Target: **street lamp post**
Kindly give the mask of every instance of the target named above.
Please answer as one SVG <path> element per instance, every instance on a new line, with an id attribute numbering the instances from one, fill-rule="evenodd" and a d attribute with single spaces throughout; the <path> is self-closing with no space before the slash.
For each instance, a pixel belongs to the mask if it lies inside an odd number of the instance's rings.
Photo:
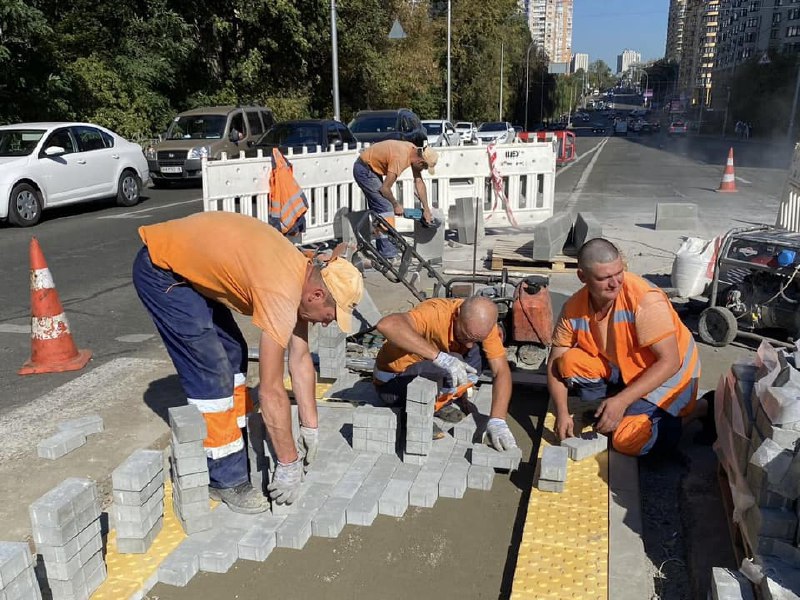
<path id="1" fill-rule="evenodd" d="M 722 135 L 724 139 L 726 134 L 729 112 L 729 107 L 731 95 L 731 88 L 735 74 L 737 63 L 737 57 L 740 39 L 738 36 L 734 46 L 733 59 L 733 63 L 730 77 L 727 89 L 726 107 L 724 113 Z"/>
<path id="2" fill-rule="evenodd" d="M 448 122 L 452 122 L 451 115 L 451 0 L 448 0 L 447 7 L 447 112 L 446 118 Z"/>
<path id="3" fill-rule="evenodd" d="M 800 93 L 800 61 L 798 61 L 798 66 L 795 84 L 795 87 L 787 135 L 787 140 L 790 144 L 794 142 L 794 137 L 795 115 L 797 110 L 798 100 L 798 96 Z"/>
<path id="4" fill-rule="evenodd" d="M 528 47 L 526 54 L 526 74 L 525 97 L 525 117 L 524 122 L 525 126 L 524 128 L 527 133 L 528 129 L 528 107 L 529 85 L 529 67 L 530 49 L 534 46 L 535 42 L 531 41 Z"/>
<path id="5" fill-rule="evenodd" d="M 331 25 L 332 47 L 332 69 L 333 91 L 333 97 L 334 119 L 337 121 L 341 121 L 340 111 L 339 94 L 338 67 L 338 43 L 336 17 L 336 7 L 335 0 L 331 0 Z"/>
<path id="6" fill-rule="evenodd" d="M 503 81 L 504 59 L 504 45 L 501 41 L 501 58 L 500 71 L 499 94 L 499 112 L 498 121 L 502 121 L 503 97 Z"/>

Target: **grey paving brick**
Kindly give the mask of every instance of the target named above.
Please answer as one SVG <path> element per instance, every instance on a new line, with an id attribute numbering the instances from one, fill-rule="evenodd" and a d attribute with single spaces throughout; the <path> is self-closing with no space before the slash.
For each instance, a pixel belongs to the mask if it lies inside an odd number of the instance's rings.
<path id="1" fill-rule="evenodd" d="M 103 420 L 98 414 L 92 414 L 58 423 L 56 426 L 59 431 L 79 431 L 86 436 L 103 432 L 104 429 Z"/>
<path id="2" fill-rule="evenodd" d="M 164 472 L 160 471 L 142 490 L 137 491 L 117 490 L 112 489 L 112 494 L 113 502 L 118 505 L 124 505 L 139 506 L 145 503 L 159 488 L 163 488 L 164 482 Z"/>
<path id="3" fill-rule="evenodd" d="M 446 467 L 439 482 L 438 494 L 442 497 L 453 498 L 462 498 L 466 492 L 467 486 L 467 480 L 470 464 L 466 459 L 461 458 L 451 459 Z"/>
<path id="4" fill-rule="evenodd" d="M 770 420 L 773 425 L 784 425 L 790 428 L 800 428 L 800 402 L 796 401 L 800 394 L 800 390 L 792 384 L 784 387 L 768 387 L 760 397 L 761 404 Z"/>
<path id="5" fill-rule="evenodd" d="M 660 202 L 656 204 L 655 225 L 655 230 L 670 230 L 683 231 L 692 230 L 697 227 L 698 209 L 697 204 L 691 203 L 672 203 Z"/>
<path id="6" fill-rule="evenodd" d="M 540 462 L 540 478 L 552 481 L 566 481 L 567 475 L 567 464 L 569 456 L 569 452 L 566 447 L 556 446 L 545 446 L 542 451 Z"/>
<path id="7" fill-rule="evenodd" d="M 276 546 L 283 548 L 302 549 L 305 545 L 312 534 L 312 523 L 313 515 L 308 513 L 296 513 L 287 515 L 284 521 L 278 528 L 276 532 Z"/>
<path id="8" fill-rule="evenodd" d="M 143 538 L 132 538 L 116 537 L 117 551 L 122 554 L 142 554 L 147 553 L 154 540 L 163 528 L 163 517 L 161 517 Z"/>
<path id="9" fill-rule="evenodd" d="M 769 484 L 775 486 L 779 485 L 791 465 L 792 459 L 792 453 L 778 446 L 773 440 L 766 438 L 750 458 L 749 465 L 763 470 L 767 477 Z"/>
<path id="10" fill-rule="evenodd" d="M 46 544 L 56 546 L 63 546 L 70 540 L 75 537 L 88 526 L 92 521 L 97 520 L 100 516 L 100 509 L 98 500 L 92 500 L 93 504 L 77 512 L 74 519 L 68 521 L 59 527 L 34 526 L 32 529 L 33 537 L 36 544 Z"/>
<path id="11" fill-rule="evenodd" d="M 57 432 L 57 433 L 41 441 L 37 445 L 37 453 L 39 457 L 53 460 L 57 459 L 82 446 L 86 443 L 86 437 L 80 430 L 66 430 Z"/>
<path id="12" fill-rule="evenodd" d="M 198 516 L 185 518 L 181 515 L 179 510 L 174 505 L 173 508 L 184 531 L 187 535 L 191 535 L 209 530 L 211 529 L 213 524 L 211 514 L 207 514 Z"/>
<path id="13" fill-rule="evenodd" d="M 123 520 L 114 522 L 114 526 L 118 537 L 133 538 L 144 538 L 156 523 L 160 519 L 163 517 L 163 500 L 152 507 L 152 510 L 145 514 L 141 520 L 129 521 Z"/>
<path id="14" fill-rule="evenodd" d="M 405 436 L 406 444 L 410 442 L 429 443 L 432 441 L 432 433 L 433 429 L 432 425 L 433 421 L 431 420 L 426 426 L 420 427 L 407 427 Z"/>
<path id="15" fill-rule="evenodd" d="M 182 477 L 193 474 L 207 472 L 208 468 L 207 459 L 205 455 L 200 456 L 178 458 L 174 458 L 172 463 L 174 471 L 179 477 Z"/>
<path id="16" fill-rule="evenodd" d="M 205 420 L 197 407 L 191 404 L 187 404 L 179 407 L 172 407 L 168 409 L 169 419 L 169 424 L 173 435 L 180 443 L 204 440 L 207 436 L 207 430 Z"/>
<path id="17" fill-rule="evenodd" d="M 752 585 L 748 579 L 741 572 L 719 567 L 713 567 L 711 581 L 711 596 L 712 600 L 755 600 L 755 597 Z"/>
<path id="18" fill-rule="evenodd" d="M 535 225 L 533 235 L 534 241 L 533 245 L 532 258 L 535 260 L 549 260 L 557 255 L 562 254 L 564 245 L 568 237 L 572 227 L 572 214 L 569 212 L 560 212 L 550 217 L 544 221 Z"/>
<path id="19" fill-rule="evenodd" d="M 312 517 L 312 531 L 313 535 L 318 537 L 335 538 L 340 534 L 346 523 L 346 509 L 350 502 L 350 498 L 340 497 L 331 497 L 329 496 L 323 505 Z"/>
<path id="20" fill-rule="evenodd" d="M 207 470 L 202 472 L 181 476 L 176 476 L 173 470 L 173 481 L 175 485 L 180 487 L 184 490 L 204 486 L 208 486 L 210 482 L 209 474 Z"/>
<path id="21" fill-rule="evenodd" d="M 244 531 L 234 530 L 222 530 L 215 534 L 209 543 L 199 554 L 199 571 L 218 573 L 226 573 L 238 558 L 238 543 L 245 533 Z"/>
<path id="22" fill-rule="evenodd" d="M 11 582 L 27 569 L 33 566 L 33 559 L 27 543 L 17 542 L 0 542 L 0 589 L 7 587 Z"/>
<path id="23" fill-rule="evenodd" d="M 76 575 L 80 571 L 86 572 L 86 567 L 94 557 L 101 555 L 102 547 L 102 538 L 93 538 L 93 541 L 87 546 L 83 548 L 71 559 L 65 563 L 55 562 L 52 561 L 45 563 L 45 569 L 47 576 L 47 580 L 51 582 L 56 580 L 61 581 L 68 581 L 74 579 Z"/>
<path id="24" fill-rule="evenodd" d="M 294 504 L 294 512 L 314 514 L 322 507 L 331 491 L 333 486 L 319 483 L 312 483 L 307 485 L 306 490 L 302 497 Z"/>
<path id="25" fill-rule="evenodd" d="M 141 522 L 147 520 L 150 515 L 155 511 L 159 511 L 163 514 L 164 487 L 159 486 L 153 494 L 148 498 L 144 504 L 137 506 L 132 505 L 116 504 L 112 505 L 111 510 L 111 514 L 115 523 L 126 521 Z"/>
<path id="26" fill-rule="evenodd" d="M 409 490 L 409 504 L 413 506 L 433 508 L 438 497 L 438 485 L 441 477 L 441 473 L 431 472 L 427 472 L 421 471 Z"/>
<path id="27" fill-rule="evenodd" d="M 407 454 L 427 455 L 431 452 L 432 444 L 431 433 L 428 437 L 428 439 L 422 441 L 406 440 L 404 449 Z"/>
<path id="28" fill-rule="evenodd" d="M 195 574 L 199 571 L 199 555 L 194 551 L 187 548 L 184 542 L 164 559 L 158 567 L 158 581 L 165 584 L 180 587 L 185 587 Z"/>
<path id="29" fill-rule="evenodd" d="M 78 514 L 86 508 L 94 505 L 98 506 L 97 516 L 99 516 L 99 505 L 97 505 L 97 493 L 95 483 L 89 479 L 81 478 L 68 478 L 29 505 L 29 514 L 33 527 L 63 527 L 75 520 Z M 76 532 L 80 531 L 81 527 Z"/>
<path id="30" fill-rule="evenodd" d="M 494 469 L 492 467 L 484 466 L 470 465 L 468 473 L 467 484 L 468 488 L 482 490 L 486 491 L 491 490 L 495 473 Z"/>
<path id="31" fill-rule="evenodd" d="M 132 491 L 140 491 L 146 487 L 159 472 L 163 471 L 164 459 L 162 451 L 158 450 L 137 450 L 132 454 L 112 472 L 112 488 L 117 490 Z"/>
<path id="32" fill-rule="evenodd" d="M 260 524 L 256 524 L 243 535 L 238 543 L 238 555 L 240 559 L 261 562 L 265 561 L 271 552 L 276 546 L 276 535 L 274 529 L 270 529 L 264 525 Z"/>
<path id="33" fill-rule="evenodd" d="M 396 452 L 396 442 L 392 441 L 385 441 L 371 440 L 367 439 L 365 443 L 365 447 L 364 451 L 369 452 L 373 452 L 385 455 L 394 455 Z"/>
<path id="34" fill-rule="evenodd" d="M 366 478 L 369 472 L 378 460 L 379 455 L 375 453 L 364 453 L 356 455 L 347 470 L 333 487 L 329 496 L 336 497 L 352 498 L 356 493 L 358 489 Z"/>
<path id="35" fill-rule="evenodd" d="M 427 455 L 419 455 L 411 454 L 404 452 L 402 456 L 403 463 L 414 465 L 424 465 L 427 461 Z"/>
<path id="36" fill-rule="evenodd" d="M 207 499 L 189 503 L 184 502 L 178 503 L 173 496 L 173 506 L 177 508 L 180 512 L 182 517 L 185 519 L 204 516 L 211 513 L 210 501 Z"/>
<path id="37" fill-rule="evenodd" d="M 3 600 L 41 600 L 42 597 L 40 588 L 35 575 L 33 566 L 27 568 L 11 581 L 4 587 L 0 587 L 0 597 Z"/>
<path id="38" fill-rule="evenodd" d="M 350 466 L 355 458 L 355 455 L 348 446 L 346 450 L 337 449 L 332 455 L 319 457 L 310 467 L 309 471 L 306 475 L 306 481 L 313 483 L 317 483 L 331 485 L 335 485 Z"/>
<path id="39" fill-rule="evenodd" d="M 407 386 L 407 406 L 406 410 L 408 410 L 408 402 L 416 403 L 429 404 L 432 406 L 438 392 L 438 386 L 436 382 L 421 377 L 417 377 Z"/>
<path id="40" fill-rule="evenodd" d="M 380 441 L 385 442 L 395 442 L 397 438 L 397 428 L 392 428 L 370 427 L 365 428 L 357 427 L 353 427 L 353 437 L 362 437 L 366 440 Z"/>
<path id="41" fill-rule="evenodd" d="M 424 403 L 408 402 L 405 405 L 406 422 L 421 424 L 432 421 L 434 410 L 434 402 Z M 416 419 L 412 419 L 413 416 Z"/>
<path id="42" fill-rule="evenodd" d="M 198 440 L 187 442 L 178 442 L 174 435 L 171 436 L 170 451 L 171 455 L 174 459 L 206 457 L 206 452 L 203 444 L 203 440 Z M 260 420 L 260 415 L 257 415 Z"/>
<path id="43" fill-rule="evenodd" d="M 573 226 L 572 237 L 572 243 L 575 248 L 580 248 L 586 242 L 592 239 L 602 237 L 603 233 L 602 226 L 599 220 L 590 212 L 578 212 Z"/>
<path id="44" fill-rule="evenodd" d="M 452 429 L 452 434 L 455 440 L 472 443 L 475 439 L 477 427 L 473 414 L 469 414 L 458 423 L 455 424 Z"/>
<path id="45" fill-rule="evenodd" d="M 37 552 L 41 555 L 45 561 L 62 562 L 67 562 L 78 553 L 80 549 L 101 533 L 101 528 L 100 519 L 94 520 L 76 536 L 69 540 L 63 545 L 38 544 L 36 548 Z"/>
<path id="46" fill-rule="evenodd" d="M 483 444 L 477 443 L 472 445 L 471 460 L 472 464 L 480 466 L 490 466 L 496 469 L 509 470 L 517 470 L 521 458 L 521 450 L 518 448 L 514 448 L 504 451 L 498 451 Z"/>
<path id="47" fill-rule="evenodd" d="M 574 461 L 580 461 L 600 453 L 606 450 L 608 446 L 608 438 L 601 434 L 594 432 L 589 433 L 584 433 L 576 437 L 568 438 L 561 441 L 560 446 L 567 449 L 570 459 Z"/>
<path id="48" fill-rule="evenodd" d="M 395 517 L 402 517 L 405 513 L 409 505 L 409 493 L 414 479 L 398 479 L 392 478 L 388 483 L 381 495 L 378 506 L 378 513 Z M 403 464 L 402 467 L 414 467 L 418 471 L 419 467 L 415 465 Z"/>
<path id="49" fill-rule="evenodd" d="M 173 488 L 173 497 L 177 503 L 182 505 L 200 502 L 209 502 L 209 486 L 201 486 L 184 490 L 179 486 L 175 485 Z"/>
<path id="50" fill-rule="evenodd" d="M 72 579 L 64 581 L 53 579 L 48 579 L 48 584 L 52 593 L 53 600 L 61 600 L 88 599 L 106 578 L 106 568 L 102 557 L 102 553 L 98 552 L 87 562 L 83 569 L 78 570 Z"/>
<path id="51" fill-rule="evenodd" d="M 565 490 L 565 481 L 552 481 L 541 479 L 537 481 L 536 487 L 540 490 L 546 492 L 555 492 L 560 493 Z"/>
<path id="52" fill-rule="evenodd" d="M 366 526 L 371 525 L 378 514 L 378 507 L 381 496 L 399 463 L 399 459 L 394 455 L 384 455 L 379 458 L 348 506 L 346 514 L 348 524 L 352 524 Z"/>

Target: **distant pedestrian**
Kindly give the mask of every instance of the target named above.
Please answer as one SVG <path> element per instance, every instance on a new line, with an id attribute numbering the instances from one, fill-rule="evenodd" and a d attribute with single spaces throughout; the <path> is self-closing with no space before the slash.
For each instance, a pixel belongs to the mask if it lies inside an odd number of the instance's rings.
<path id="1" fill-rule="evenodd" d="M 740 139 L 743 135 L 743 124 L 740 120 L 736 122 L 735 127 L 735 133 Z"/>
<path id="2" fill-rule="evenodd" d="M 751 134 L 751 130 L 752 126 L 750 122 L 748 122 L 744 124 L 744 135 L 745 139 L 749 139 Z"/>

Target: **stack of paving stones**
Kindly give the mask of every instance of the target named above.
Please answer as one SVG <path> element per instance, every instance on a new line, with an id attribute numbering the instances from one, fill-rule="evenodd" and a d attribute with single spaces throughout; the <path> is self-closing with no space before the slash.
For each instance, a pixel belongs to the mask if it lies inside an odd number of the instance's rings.
<path id="1" fill-rule="evenodd" d="M 539 473 L 537 483 L 537 488 L 542 491 L 559 493 L 564 491 L 567 477 L 567 464 L 569 456 L 569 451 L 566 447 L 558 446 L 545 446 L 542 451 L 539 466 Z"/>
<path id="2" fill-rule="evenodd" d="M 352 432 L 352 443 L 354 451 L 369 452 L 375 452 L 383 454 L 396 454 L 397 428 L 397 416 L 390 407 L 377 407 L 367 404 L 355 408 Z M 428 435 L 429 440 L 432 435 Z"/>
<path id="3" fill-rule="evenodd" d="M 761 356 L 776 356 L 775 352 L 763 343 L 756 359 L 736 361 L 721 379 L 715 394 L 715 408 L 718 437 L 715 449 L 733 490 L 734 504 L 742 514 L 738 525 L 746 544 L 746 551 L 753 555 L 765 574 L 758 586 L 762 598 L 789 598 L 782 589 L 783 582 L 800 582 L 800 533 L 798 529 L 798 498 L 800 494 L 800 380 L 800 373 L 790 362 L 765 360 Z M 720 572 L 720 582 L 724 579 L 729 583 L 717 585 L 721 589 L 731 590 L 723 598 L 748 598 L 746 594 L 737 595 L 734 584 Z"/>
<path id="4" fill-rule="evenodd" d="M 39 457 L 54 460 L 59 458 L 84 445 L 88 435 L 99 433 L 103 431 L 103 421 L 99 415 L 93 414 L 57 424 L 57 433 L 37 443 L 37 453 Z"/>
<path id="5" fill-rule="evenodd" d="M 106 578 L 106 568 L 103 558 L 100 519 L 101 513 L 95 483 L 89 479 L 77 478 L 68 478 L 30 505 L 29 511 L 36 550 L 42 556 L 47 580 L 53 600 L 88 599 Z"/>
<path id="6" fill-rule="evenodd" d="M 155 450 L 137 450 L 112 472 L 112 490 L 113 504 L 110 513 L 116 533 L 117 550 L 122 554 L 137 553 L 146 553 L 155 538 L 162 529 L 164 509 L 164 469 L 163 452 Z"/>
<path id="7" fill-rule="evenodd" d="M 373 450 L 355 450 L 352 443 L 356 424 L 363 428 L 397 426 L 397 414 L 385 412 L 382 407 L 355 407 L 348 403 L 330 403 L 318 405 L 319 427 L 319 450 L 316 460 L 309 466 L 297 501 L 291 505 L 273 505 L 272 511 L 254 515 L 237 515 L 221 504 L 211 512 L 211 529 L 189 535 L 160 565 L 157 580 L 168 585 L 185 586 L 198 571 L 225 572 L 238 559 L 264 562 L 275 547 L 301 550 L 312 536 L 331 538 L 338 537 L 346 525 L 370 526 L 379 514 L 401 518 L 410 506 L 432 507 L 439 497 L 461 498 L 468 488 L 490 490 L 495 472 L 492 467 L 471 465 L 468 458 L 473 453 L 472 440 L 456 440 L 450 435 L 429 444 L 423 464 L 403 463 L 395 452 L 383 453 Z M 436 384 L 419 378 L 416 385 L 427 388 L 425 437 L 430 442 Z M 485 386 L 487 400 L 479 401 L 479 419 L 488 419 L 492 386 Z M 262 431 L 260 440 L 251 434 L 250 447 L 269 453 L 269 444 Z M 251 432 L 261 431 L 259 414 L 247 424 Z M 370 419 L 383 414 L 378 421 Z"/>
<path id="8" fill-rule="evenodd" d="M 15 542 L 0 542 L 0 597 L 4 600 L 42 600 L 41 592 L 36 578 L 33 558 L 27 543 Z"/>
<path id="9" fill-rule="evenodd" d="M 439 386 L 436 382 L 417 376 L 407 387 L 407 396 L 405 406 L 405 441 L 403 451 L 403 463 L 422 465 L 431 450 L 434 419 L 434 408 Z"/>
<path id="10" fill-rule="evenodd" d="M 318 346 L 317 351 L 319 359 L 319 370 L 320 378 L 325 379 L 336 379 L 341 375 L 346 372 L 346 334 L 342 332 L 334 322 L 325 327 L 319 328 L 317 341 Z"/>
<path id="11" fill-rule="evenodd" d="M 209 475 L 206 455 L 203 445 L 207 432 L 206 423 L 198 409 L 193 404 L 169 408 L 169 420 L 171 431 L 171 451 L 170 462 L 173 482 L 172 505 L 179 522 L 188 535 L 210 529 L 212 525 L 209 497 Z"/>

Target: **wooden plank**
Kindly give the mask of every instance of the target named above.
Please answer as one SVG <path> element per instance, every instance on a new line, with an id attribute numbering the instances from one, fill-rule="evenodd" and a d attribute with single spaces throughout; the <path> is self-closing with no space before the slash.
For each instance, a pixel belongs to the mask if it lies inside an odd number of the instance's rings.
<path id="1" fill-rule="evenodd" d="M 577 267 L 577 262 L 567 262 L 562 260 L 544 261 L 523 261 L 507 259 L 493 255 L 490 262 L 490 267 L 494 272 L 506 268 L 528 274 L 540 274 L 573 272 Z"/>
<path id="2" fill-rule="evenodd" d="M 727 474 L 723 466 L 720 463 L 717 468 L 717 474 L 721 495 L 723 508 L 725 512 L 727 522 L 732 546 L 737 564 L 741 564 L 744 558 L 752 558 L 754 555 L 745 537 L 742 533 L 738 524 L 733 521 L 733 501 Z"/>

